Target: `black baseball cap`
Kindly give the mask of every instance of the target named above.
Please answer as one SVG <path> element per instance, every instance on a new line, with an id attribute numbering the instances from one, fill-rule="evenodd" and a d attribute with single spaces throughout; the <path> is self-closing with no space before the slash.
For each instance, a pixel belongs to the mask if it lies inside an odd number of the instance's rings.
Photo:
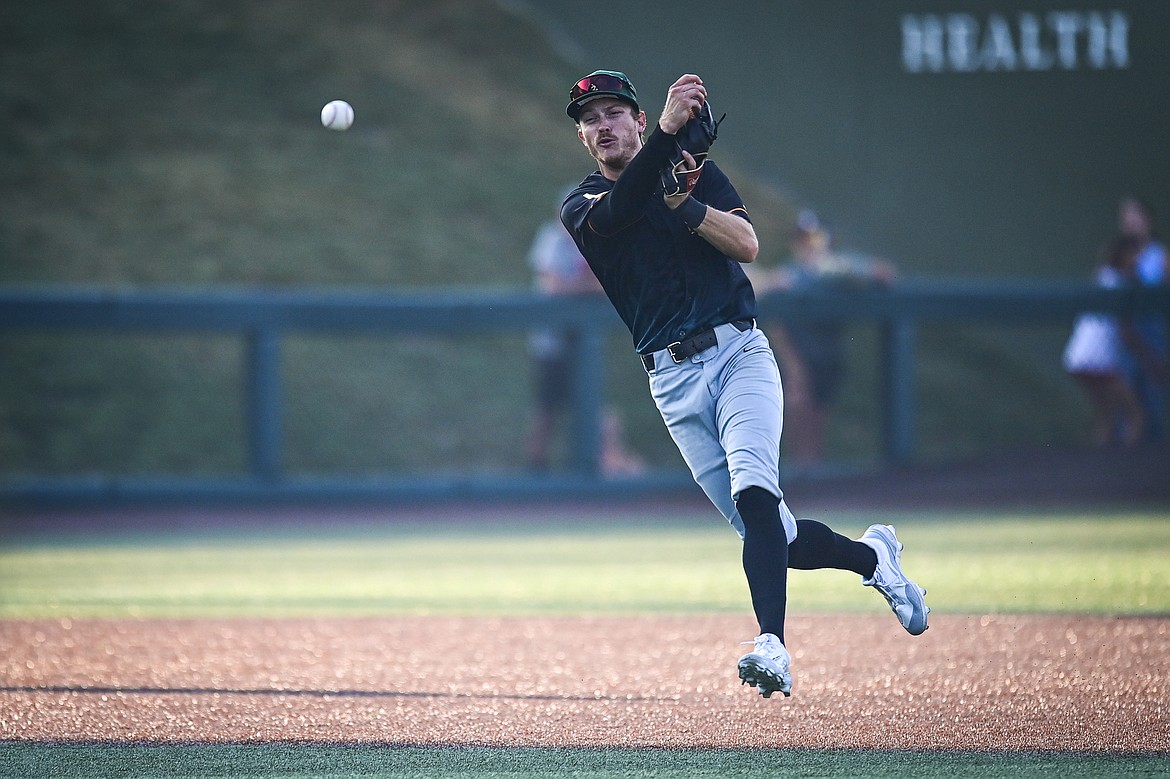
<path id="1" fill-rule="evenodd" d="M 598 70 L 577 81 L 570 90 L 570 101 L 566 109 L 567 115 L 576 122 L 582 107 L 592 100 L 603 97 L 612 97 L 621 99 L 631 104 L 635 111 L 640 111 L 634 87 L 626 75 L 618 71 Z"/>

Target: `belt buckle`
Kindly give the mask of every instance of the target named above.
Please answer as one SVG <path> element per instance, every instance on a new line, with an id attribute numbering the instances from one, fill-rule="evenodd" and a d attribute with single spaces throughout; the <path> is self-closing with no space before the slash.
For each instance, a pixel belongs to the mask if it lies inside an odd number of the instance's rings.
<path id="1" fill-rule="evenodd" d="M 675 349 L 682 346 L 682 341 L 676 341 L 676 342 L 669 344 L 666 348 L 672 359 L 677 364 L 683 362 L 686 358 L 685 356 L 681 357 L 677 356 Z"/>

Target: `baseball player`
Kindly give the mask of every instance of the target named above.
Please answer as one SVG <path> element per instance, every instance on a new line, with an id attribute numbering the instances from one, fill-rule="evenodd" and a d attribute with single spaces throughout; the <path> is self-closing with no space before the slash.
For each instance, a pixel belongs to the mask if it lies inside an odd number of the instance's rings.
<path id="1" fill-rule="evenodd" d="M 564 201 L 560 216 L 631 334 L 658 410 L 697 483 L 742 538 L 744 569 L 759 630 L 753 649 L 738 660 L 738 677 L 765 697 L 791 691 L 790 655 L 784 644 L 787 570 L 833 568 L 852 571 L 883 595 L 906 630 L 916 636 L 927 630 L 926 592 L 902 573 L 901 546 L 891 525 L 873 525 L 855 542 L 810 519 L 796 520 L 784 501 L 779 482 L 779 450 L 782 420 L 782 392 L 778 367 L 766 336 L 754 326 L 757 308 L 753 290 L 740 264 L 754 261 L 759 245 L 748 212 L 728 177 L 699 149 L 685 149 L 681 140 L 706 129 L 708 146 L 715 133 L 703 79 L 685 74 L 671 85 L 658 123 L 650 129 L 631 81 L 620 71 L 595 71 L 572 85 L 566 114 L 576 123 L 578 137 L 598 166 Z"/>

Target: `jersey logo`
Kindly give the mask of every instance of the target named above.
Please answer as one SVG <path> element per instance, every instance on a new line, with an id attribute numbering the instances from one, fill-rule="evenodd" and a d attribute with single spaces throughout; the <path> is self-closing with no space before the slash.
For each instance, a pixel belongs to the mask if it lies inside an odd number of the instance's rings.
<path id="1" fill-rule="evenodd" d="M 599 193 L 584 193 L 584 197 L 589 200 L 593 200 L 594 201 L 599 200 L 607 194 L 607 192 L 601 192 Z"/>

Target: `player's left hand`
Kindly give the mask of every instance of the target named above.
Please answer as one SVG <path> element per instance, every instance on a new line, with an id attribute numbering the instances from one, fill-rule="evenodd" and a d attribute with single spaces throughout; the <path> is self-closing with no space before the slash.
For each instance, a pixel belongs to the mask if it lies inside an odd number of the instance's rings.
<path id="1" fill-rule="evenodd" d="M 664 189 L 664 199 L 669 208 L 674 209 L 681 205 L 690 194 L 698 180 L 702 167 L 702 163 L 696 161 L 695 157 L 685 150 L 681 150 L 681 160 L 672 171 L 663 178 L 677 181 L 677 186 Z"/>
<path id="2" fill-rule="evenodd" d="M 671 156 L 666 168 L 660 173 L 665 195 L 672 196 L 690 192 L 697 183 L 702 168 L 708 156 L 709 150 L 716 138 L 722 118 L 718 121 L 714 120 L 710 103 L 704 100 L 697 116 L 687 121 L 675 136 L 675 153 Z"/>

